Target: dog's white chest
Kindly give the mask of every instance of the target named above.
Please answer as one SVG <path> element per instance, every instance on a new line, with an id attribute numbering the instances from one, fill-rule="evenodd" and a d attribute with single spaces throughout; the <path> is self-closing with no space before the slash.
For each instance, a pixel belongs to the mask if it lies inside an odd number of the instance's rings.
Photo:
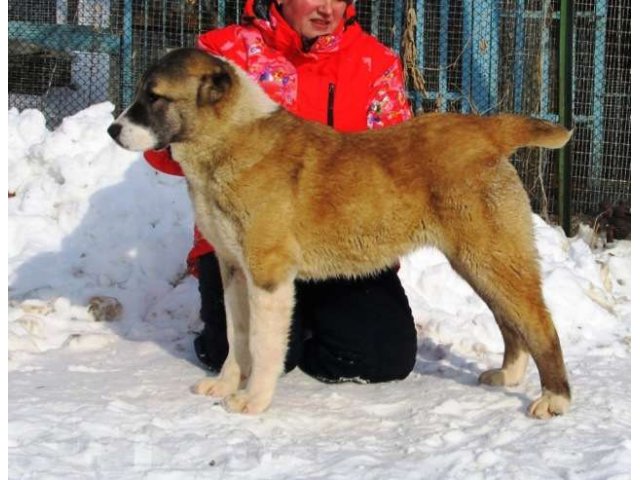
<path id="1" fill-rule="evenodd" d="M 242 249 L 238 233 L 239 231 L 239 226 L 219 205 L 215 200 L 201 196 L 196 193 L 193 198 L 198 228 L 210 244 L 214 247 L 216 251 L 227 257 L 232 257 L 238 260 L 242 255 Z"/>

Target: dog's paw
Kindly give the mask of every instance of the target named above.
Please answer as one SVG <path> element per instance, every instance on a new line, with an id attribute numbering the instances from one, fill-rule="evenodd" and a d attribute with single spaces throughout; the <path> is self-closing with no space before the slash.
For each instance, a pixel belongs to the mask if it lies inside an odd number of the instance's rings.
<path id="1" fill-rule="evenodd" d="M 562 395 L 552 393 L 548 391 L 544 391 L 541 397 L 533 402 L 531 404 L 528 409 L 528 415 L 535 418 L 542 419 L 547 419 L 559 415 L 565 414 L 569 409 L 570 403 L 570 399 Z"/>
<path id="2" fill-rule="evenodd" d="M 478 381 L 481 384 L 491 386 L 515 386 L 519 384 L 519 379 L 511 378 L 508 374 L 504 369 L 492 369 L 484 372 L 479 376 Z"/>
<path id="3" fill-rule="evenodd" d="M 257 396 L 250 396 L 247 390 L 242 390 L 225 397 L 223 401 L 223 405 L 228 412 L 255 415 L 263 412 L 270 406 L 270 401 L 262 399 Z"/>
<path id="4" fill-rule="evenodd" d="M 226 381 L 221 378 L 212 378 L 208 377 L 201 380 L 191 387 L 191 392 L 196 394 L 217 397 L 225 397 L 233 393 L 237 390 L 237 386 L 234 382 Z"/>
<path id="5" fill-rule="evenodd" d="M 505 377 L 504 373 L 502 369 L 492 369 L 481 373 L 478 379 L 479 384 L 487 385 L 492 386 L 505 386 Z"/>

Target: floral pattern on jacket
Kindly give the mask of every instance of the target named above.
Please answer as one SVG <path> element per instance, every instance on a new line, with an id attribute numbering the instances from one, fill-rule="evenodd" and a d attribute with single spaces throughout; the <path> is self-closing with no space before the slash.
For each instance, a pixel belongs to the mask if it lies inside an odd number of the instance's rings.
<path id="1" fill-rule="evenodd" d="M 336 119 L 332 126 L 340 131 L 355 131 L 380 128 L 401 122 L 411 117 L 411 111 L 404 87 L 403 69 L 397 55 L 361 29 L 357 22 L 341 22 L 333 34 L 318 37 L 309 49 L 304 49 L 300 38 L 283 19 L 273 2 L 268 20 L 256 18 L 249 0 L 245 8 L 245 14 L 252 18 L 248 24 L 230 26 L 208 32 L 200 36 L 197 44 L 199 48 L 232 61 L 245 70 L 272 99 L 291 112 L 305 119 L 327 123 L 330 117 Z M 171 158 L 169 150 L 145 152 L 145 159 L 155 168 L 166 173 L 178 175 L 182 174 L 180 166 Z M 197 257 L 214 250 L 195 227 L 194 245 L 187 259 L 190 272 L 197 275 Z M 345 18 L 355 15 L 354 6 L 349 4 Z"/>

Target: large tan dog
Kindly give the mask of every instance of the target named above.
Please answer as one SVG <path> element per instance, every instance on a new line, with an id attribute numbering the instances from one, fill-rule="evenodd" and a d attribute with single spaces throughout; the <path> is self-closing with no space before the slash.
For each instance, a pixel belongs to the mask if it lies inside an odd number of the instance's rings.
<path id="1" fill-rule="evenodd" d="M 478 379 L 485 385 L 517 385 L 523 378 L 530 353 L 539 369 L 543 394 L 529 406 L 529 414 L 542 419 L 568 411 L 570 392 L 557 334 L 542 296 L 529 201 L 508 156 L 519 146 L 562 147 L 571 137 L 566 129 L 546 122 L 510 115 L 484 117 L 429 113 L 397 126 L 354 134 L 341 134 L 324 125 L 300 120 L 279 107 L 237 66 L 191 48 L 172 51 L 149 70 L 141 81 L 134 103 L 109 127 L 109 133 L 124 148 L 139 151 L 170 146 L 186 177 L 199 228 L 218 251 L 225 293 L 230 352 L 219 377 L 204 379 L 192 388 L 198 393 L 223 397 L 228 411 L 258 414 L 270 405 L 283 364 L 294 298 L 294 278 L 319 279 L 335 276 L 360 276 L 393 265 L 399 257 L 429 244 L 445 253 L 454 269 L 466 279 L 492 310 L 506 343 L 502 368 L 486 371 Z"/>

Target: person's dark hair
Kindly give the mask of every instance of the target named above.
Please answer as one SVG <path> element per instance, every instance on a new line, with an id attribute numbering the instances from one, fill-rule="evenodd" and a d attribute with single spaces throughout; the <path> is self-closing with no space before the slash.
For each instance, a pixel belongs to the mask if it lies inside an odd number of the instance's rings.
<path id="1" fill-rule="evenodd" d="M 265 20 L 269 20 L 269 9 L 271 4 L 273 0 L 254 0 L 254 12 L 257 18 Z"/>
<path id="2" fill-rule="evenodd" d="M 264 20 L 269 20 L 269 9 L 271 4 L 274 0 L 255 0 L 253 6 L 254 15 L 243 14 L 240 23 L 244 25 L 250 25 L 255 18 L 258 18 Z"/>

